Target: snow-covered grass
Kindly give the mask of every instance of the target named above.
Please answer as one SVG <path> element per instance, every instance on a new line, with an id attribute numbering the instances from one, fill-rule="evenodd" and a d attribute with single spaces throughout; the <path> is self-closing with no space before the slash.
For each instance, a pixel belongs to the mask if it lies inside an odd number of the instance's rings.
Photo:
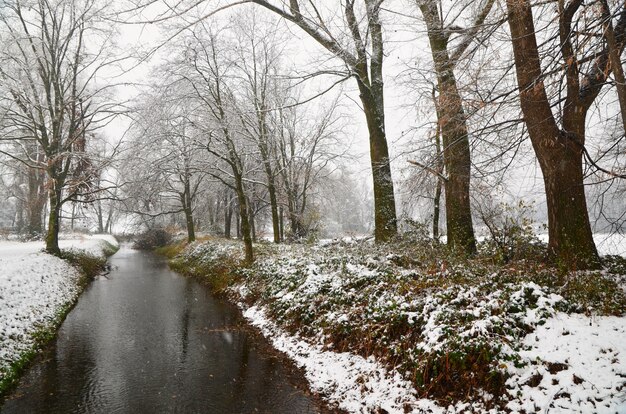
<path id="1" fill-rule="evenodd" d="M 78 296 L 83 286 L 84 276 L 78 268 L 67 261 L 44 252 L 44 243 L 40 241 L 28 242 L 0 241 L 0 394 L 15 379 L 18 372 L 37 350 L 41 344 L 54 330 Z M 72 258 L 75 263 L 100 263 L 117 249 L 118 245 L 114 237 L 107 235 L 96 235 L 92 236 L 68 234 L 63 234 L 59 244 L 65 255 Z"/>
<path id="2" fill-rule="evenodd" d="M 626 374 L 625 300 L 623 276 L 606 271 L 566 273 L 529 260 L 498 264 L 483 256 L 469 261 L 446 254 L 441 248 L 422 242 L 402 242 L 378 247 L 365 240 L 326 241 L 315 246 L 259 246 L 256 265 L 231 272 L 229 294 L 243 309 L 246 317 L 307 372 L 311 387 L 336 405 L 349 412 L 502 412 L 620 412 L 625 406 Z M 174 260 L 178 267 L 198 276 L 212 277 L 212 265 L 236 264 L 242 249 L 236 244 L 211 241 L 192 244 Z"/>

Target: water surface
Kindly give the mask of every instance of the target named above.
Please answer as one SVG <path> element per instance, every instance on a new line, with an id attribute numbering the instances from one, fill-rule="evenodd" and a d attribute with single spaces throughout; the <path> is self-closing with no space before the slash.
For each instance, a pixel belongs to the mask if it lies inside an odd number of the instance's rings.
<path id="1" fill-rule="evenodd" d="M 314 413 L 322 410 L 313 399 L 295 385 L 303 380 L 270 352 L 263 341 L 243 327 L 237 310 L 230 304 L 212 296 L 205 287 L 168 269 L 164 259 L 151 253 L 123 248 L 110 259 L 113 271 L 105 277 L 98 277 L 85 291 L 41 359 L 25 374 L 18 387 L 0 409 L 1 413 L 293 413 Z"/>

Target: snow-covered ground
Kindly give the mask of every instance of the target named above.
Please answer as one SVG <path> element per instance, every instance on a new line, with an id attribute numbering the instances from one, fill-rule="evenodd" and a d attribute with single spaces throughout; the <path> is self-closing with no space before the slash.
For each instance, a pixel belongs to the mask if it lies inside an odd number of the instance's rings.
<path id="1" fill-rule="evenodd" d="M 601 316 L 586 302 L 576 302 L 576 296 L 562 297 L 567 292 L 561 284 L 546 286 L 536 284 L 550 277 L 549 270 L 524 267 L 498 268 L 473 275 L 471 268 L 433 267 L 421 264 L 407 268 L 400 256 L 402 247 L 390 254 L 366 241 L 350 240 L 324 240 L 316 246 L 280 246 L 265 250 L 253 267 L 245 271 L 239 282 L 230 289 L 249 322 L 258 327 L 277 349 L 286 354 L 305 370 L 311 388 L 333 404 L 350 413 L 386 412 L 391 413 L 626 413 L 626 316 Z M 504 373 L 505 385 L 500 402 L 496 405 L 489 403 L 494 397 L 485 392 L 474 394 L 471 400 L 443 403 L 427 398 L 428 388 L 416 388 L 410 379 L 414 369 L 423 372 L 421 363 L 433 353 L 458 352 L 468 345 L 475 345 L 492 351 L 494 370 Z M 192 265 L 223 261 L 224 257 L 241 254 L 239 244 L 207 242 L 190 245 L 180 257 Z M 597 240 L 601 254 L 625 254 L 625 237 L 598 235 Z M 339 332 L 357 338 L 338 352 L 332 338 Z M 392 357 L 385 361 L 374 357 L 366 350 L 373 346 Z M 400 336 L 394 337 L 393 330 L 402 330 L 407 322 L 411 327 Z M 429 258 L 415 256 L 416 262 L 425 263 Z M 510 272 L 506 278 L 497 275 L 504 270 Z M 529 272 L 536 272 L 537 282 L 533 282 Z M 599 272 L 588 279 L 596 278 L 607 274 Z M 585 277 L 584 272 L 571 277 Z"/>
<path id="2" fill-rule="evenodd" d="M 0 380 L 11 363 L 19 359 L 23 353 L 31 350 L 35 343 L 32 335 L 39 330 L 50 326 L 61 309 L 74 301 L 79 293 L 80 273 L 67 262 L 44 252 L 44 243 L 40 241 L 30 242 L 0 241 Z M 104 256 L 105 241 L 117 247 L 117 242 L 114 237 L 107 235 L 63 235 L 59 243 L 61 248 L 79 250 L 98 256 Z"/>
<path id="3" fill-rule="evenodd" d="M 509 368 L 512 375 L 508 382 L 512 396 L 519 393 L 519 397 L 509 402 L 508 407 L 515 412 L 574 413 L 603 413 L 610 414 L 626 412 L 626 318 L 609 316 L 591 318 L 584 315 L 557 313 L 523 339 L 526 349 L 519 352 L 527 365 L 522 368 Z"/>
<path id="4" fill-rule="evenodd" d="M 626 412 L 626 325 L 624 317 L 595 317 L 557 312 L 523 339 L 524 350 L 519 353 L 525 366 L 518 368 L 511 362 L 507 368 L 510 375 L 507 384 L 509 402 L 504 410 L 494 408 L 486 409 L 482 402 L 474 403 L 461 402 L 443 407 L 433 400 L 418 397 L 415 388 L 395 370 L 389 370 L 372 357 L 366 358 L 347 352 L 337 353 L 286 332 L 273 323 L 264 310 L 255 306 L 247 308 L 240 303 L 244 311 L 244 316 L 272 342 L 275 348 L 286 354 L 300 367 L 304 369 L 311 388 L 331 403 L 348 412 L 364 414 L 372 412 L 454 414 L 470 412 L 481 413 L 600 413 L 613 414 Z"/>

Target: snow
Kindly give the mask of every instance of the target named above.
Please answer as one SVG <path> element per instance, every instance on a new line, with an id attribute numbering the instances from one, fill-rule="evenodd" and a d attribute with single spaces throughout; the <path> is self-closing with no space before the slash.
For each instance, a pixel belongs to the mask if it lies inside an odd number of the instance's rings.
<path id="1" fill-rule="evenodd" d="M 35 344 L 32 334 L 42 328 L 50 326 L 61 309 L 74 301 L 79 293 L 78 285 L 80 278 L 79 272 L 67 262 L 44 252 L 44 243 L 40 241 L 30 242 L 0 241 L 0 380 L 12 362 L 18 360 L 23 353 L 32 349 Z M 103 256 L 104 241 L 117 246 L 117 242 L 114 237 L 107 235 L 88 236 L 82 235 L 62 235 L 59 245 L 63 249 L 81 250 L 99 256 Z"/>
<path id="2" fill-rule="evenodd" d="M 626 326 L 624 318 L 608 316 L 591 318 L 581 314 L 567 314 L 559 312 L 524 338 L 523 343 L 526 349 L 519 353 L 528 365 L 523 368 L 510 368 L 511 377 L 506 383 L 511 388 L 509 393 L 519 397 L 509 403 L 507 407 L 516 412 L 535 412 L 604 413 L 626 412 Z M 541 380 L 535 387 L 528 383 L 532 375 L 541 375 Z"/>
<path id="3" fill-rule="evenodd" d="M 471 268 L 447 266 L 403 268 L 396 264 L 402 258 L 376 246 L 332 240 L 313 246 L 277 246 L 259 258 L 253 268 L 241 270 L 241 279 L 231 290 L 248 320 L 304 371 L 311 388 L 331 404 L 351 413 L 387 412 L 392 413 L 535 413 L 626 413 L 626 318 L 568 313 L 591 309 L 560 295 L 561 289 L 541 285 L 544 273 L 536 270 L 535 279 L 526 276 L 523 267 L 508 269 L 504 279 L 495 269 L 474 275 Z M 491 351 L 493 372 L 501 372 L 507 383 L 503 394 L 495 405 L 489 404 L 495 397 L 480 389 L 469 399 L 445 407 L 433 399 L 424 398 L 428 390 L 416 388 L 411 379 L 414 369 L 421 369 L 421 361 L 471 346 Z M 228 247 L 212 243 L 191 247 L 182 254 L 194 260 L 218 260 Z M 369 340 L 366 350 L 358 341 L 334 344 L 333 334 L 340 335 L 344 333 Z M 396 337 L 385 328 L 393 323 L 401 327 L 404 320 L 411 330 Z M 613 249 L 625 246 L 624 239 L 612 237 Z M 461 273 L 469 282 L 447 282 L 453 275 L 458 281 Z M 370 346 L 377 346 L 379 353 L 369 353 Z M 609 253 L 607 240 L 601 254 Z"/>
<path id="4" fill-rule="evenodd" d="M 445 412 L 432 401 L 418 399 L 411 383 L 403 379 L 399 373 L 389 371 L 371 357 L 367 359 L 346 352 L 340 353 L 323 350 L 321 346 L 314 346 L 294 336 L 287 335 L 266 317 L 266 312 L 261 308 L 253 306 L 244 311 L 244 316 L 266 336 L 272 341 L 274 347 L 289 356 L 297 365 L 305 370 L 307 379 L 312 390 L 322 395 L 330 402 L 349 413 L 359 413 L 384 412 L 402 414 L 409 412 L 423 412 L 426 408 L 433 412 Z"/>

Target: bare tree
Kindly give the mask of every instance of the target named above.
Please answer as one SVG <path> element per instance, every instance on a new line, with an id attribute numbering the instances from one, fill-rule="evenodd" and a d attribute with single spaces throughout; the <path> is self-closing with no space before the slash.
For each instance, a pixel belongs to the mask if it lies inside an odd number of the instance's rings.
<path id="1" fill-rule="evenodd" d="M 309 227 L 306 223 L 305 218 L 311 190 L 319 181 L 333 172 L 333 163 L 345 155 L 337 150 L 337 142 L 341 134 L 342 126 L 337 111 L 337 100 L 333 101 L 328 107 L 318 113 L 310 106 L 288 105 L 289 101 L 298 102 L 297 98 L 286 95 L 283 99 L 283 104 L 278 111 L 276 130 L 276 146 L 277 158 L 284 197 L 290 228 L 291 237 L 297 239 L 307 236 Z M 279 95 L 279 91 L 274 94 Z"/>
<path id="2" fill-rule="evenodd" d="M 447 242 L 453 249 L 470 255 L 476 251 L 476 246 L 472 223 L 472 217 L 470 203 L 470 179 L 471 159 L 466 112 L 463 107 L 463 101 L 458 88 L 454 71 L 458 61 L 480 33 L 483 25 L 494 3 L 494 0 L 486 0 L 468 28 L 462 28 L 453 20 L 449 22 L 444 21 L 443 3 L 432 0 L 417 1 L 425 22 L 437 81 L 439 95 L 436 104 L 438 131 L 441 135 L 446 176 L 445 182 L 447 235 Z M 456 34 L 461 36 L 452 48 L 451 38 Z"/>
<path id="3" fill-rule="evenodd" d="M 290 0 L 288 4 L 266 0 L 251 0 L 255 3 L 273 12 L 296 25 L 333 55 L 341 60 L 347 67 L 348 75 L 356 80 L 369 132 L 370 152 L 374 191 L 375 239 L 384 243 L 397 233 L 395 198 L 385 128 L 384 84 L 383 79 L 384 47 L 383 31 L 380 16 L 383 0 L 364 0 L 358 4 L 356 0 L 347 0 L 342 3 L 342 19 L 323 18 L 322 5 L 317 2 L 301 2 L 297 0 Z M 340 32 L 334 34 L 333 29 L 339 28 Z M 338 17 L 331 12 L 329 16 Z"/>
<path id="4" fill-rule="evenodd" d="M 272 136 L 276 132 L 271 130 L 271 117 L 276 105 L 272 92 L 276 90 L 274 84 L 278 82 L 281 45 L 276 28 L 263 24 L 257 20 L 253 13 L 237 17 L 238 24 L 237 49 L 238 58 L 234 63 L 241 73 L 243 81 L 241 87 L 243 97 L 241 104 L 249 104 L 249 108 L 240 108 L 239 113 L 243 131 L 257 146 L 265 176 L 270 208 L 274 243 L 280 243 L 280 232 L 277 189 L 277 178 L 278 174 L 274 159 Z"/>
<path id="5" fill-rule="evenodd" d="M 197 140 L 191 125 L 190 116 L 194 108 L 181 96 L 165 87 L 155 87 L 142 97 L 143 105 L 139 110 L 132 130 L 134 136 L 127 149 L 129 155 L 125 167 L 130 179 L 136 183 L 133 193 L 128 195 L 141 199 L 147 194 L 156 199 L 158 203 L 143 202 L 135 203 L 136 208 L 133 212 L 153 217 L 161 215 L 183 213 L 188 242 L 192 242 L 196 239 L 195 232 L 194 212 L 197 198 L 204 178 L 205 150 L 197 145 Z M 145 190 L 137 192 L 137 186 Z"/>
<path id="6" fill-rule="evenodd" d="M 2 140 L 12 140 L 38 150 L 8 154 L 30 168 L 45 171 L 49 210 L 46 250 L 59 255 L 58 237 L 62 207 L 65 202 L 87 197 L 94 192 L 93 183 L 94 166 L 87 152 L 87 142 L 100 114 L 106 110 L 106 104 L 99 103 L 94 95 L 97 90 L 88 86 L 93 83 L 95 74 L 103 67 L 103 50 L 87 50 L 87 39 L 102 41 L 96 21 L 101 11 L 99 2 L 91 0 L 79 1 L 60 0 L 50 1 L 17 1 L 3 4 L 0 16 L 0 30 L 7 46 L 2 52 L 0 75 L 7 99 L 3 100 L 5 133 Z M 104 35 L 103 48 L 108 37 Z"/>
<path id="7" fill-rule="evenodd" d="M 225 39 L 212 31 L 204 24 L 199 24 L 186 40 L 186 47 L 177 63 L 177 69 L 171 75 L 187 85 L 192 92 L 190 96 L 198 102 L 203 109 L 193 124 L 206 139 L 205 149 L 218 161 L 208 173 L 233 189 L 237 197 L 241 230 L 245 248 L 245 261 L 251 264 L 254 260 L 252 241 L 252 230 L 249 212 L 249 203 L 245 186 L 246 173 L 245 164 L 247 149 L 242 144 L 239 136 L 241 128 L 238 124 L 236 97 L 227 82 L 234 65 L 224 56 L 227 46 Z M 221 166 L 226 165 L 230 172 Z"/>
<path id="8" fill-rule="evenodd" d="M 552 258 L 571 269 L 597 268 L 600 263 L 592 235 L 585 195 L 583 180 L 583 155 L 587 153 L 585 146 L 587 112 L 606 83 L 609 75 L 613 70 L 610 57 L 611 48 L 604 39 L 602 19 L 588 19 L 589 14 L 601 17 L 592 5 L 579 0 L 559 0 L 556 18 L 545 27 L 550 33 L 536 33 L 533 11 L 530 0 L 507 0 L 508 20 L 511 33 L 522 110 L 529 135 L 543 174 L 548 209 L 549 253 Z M 613 32 L 619 56 L 623 50 L 626 38 L 626 10 L 622 2 L 615 5 L 617 12 L 609 14 L 618 18 Z M 545 39 L 556 39 L 560 56 L 544 56 L 537 40 L 538 35 Z M 552 70 L 548 71 L 542 68 L 542 59 L 552 64 Z M 557 86 L 550 88 L 551 75 L 557 78 Z M 547 45 L 554 45 L 548 40 Z"/>

